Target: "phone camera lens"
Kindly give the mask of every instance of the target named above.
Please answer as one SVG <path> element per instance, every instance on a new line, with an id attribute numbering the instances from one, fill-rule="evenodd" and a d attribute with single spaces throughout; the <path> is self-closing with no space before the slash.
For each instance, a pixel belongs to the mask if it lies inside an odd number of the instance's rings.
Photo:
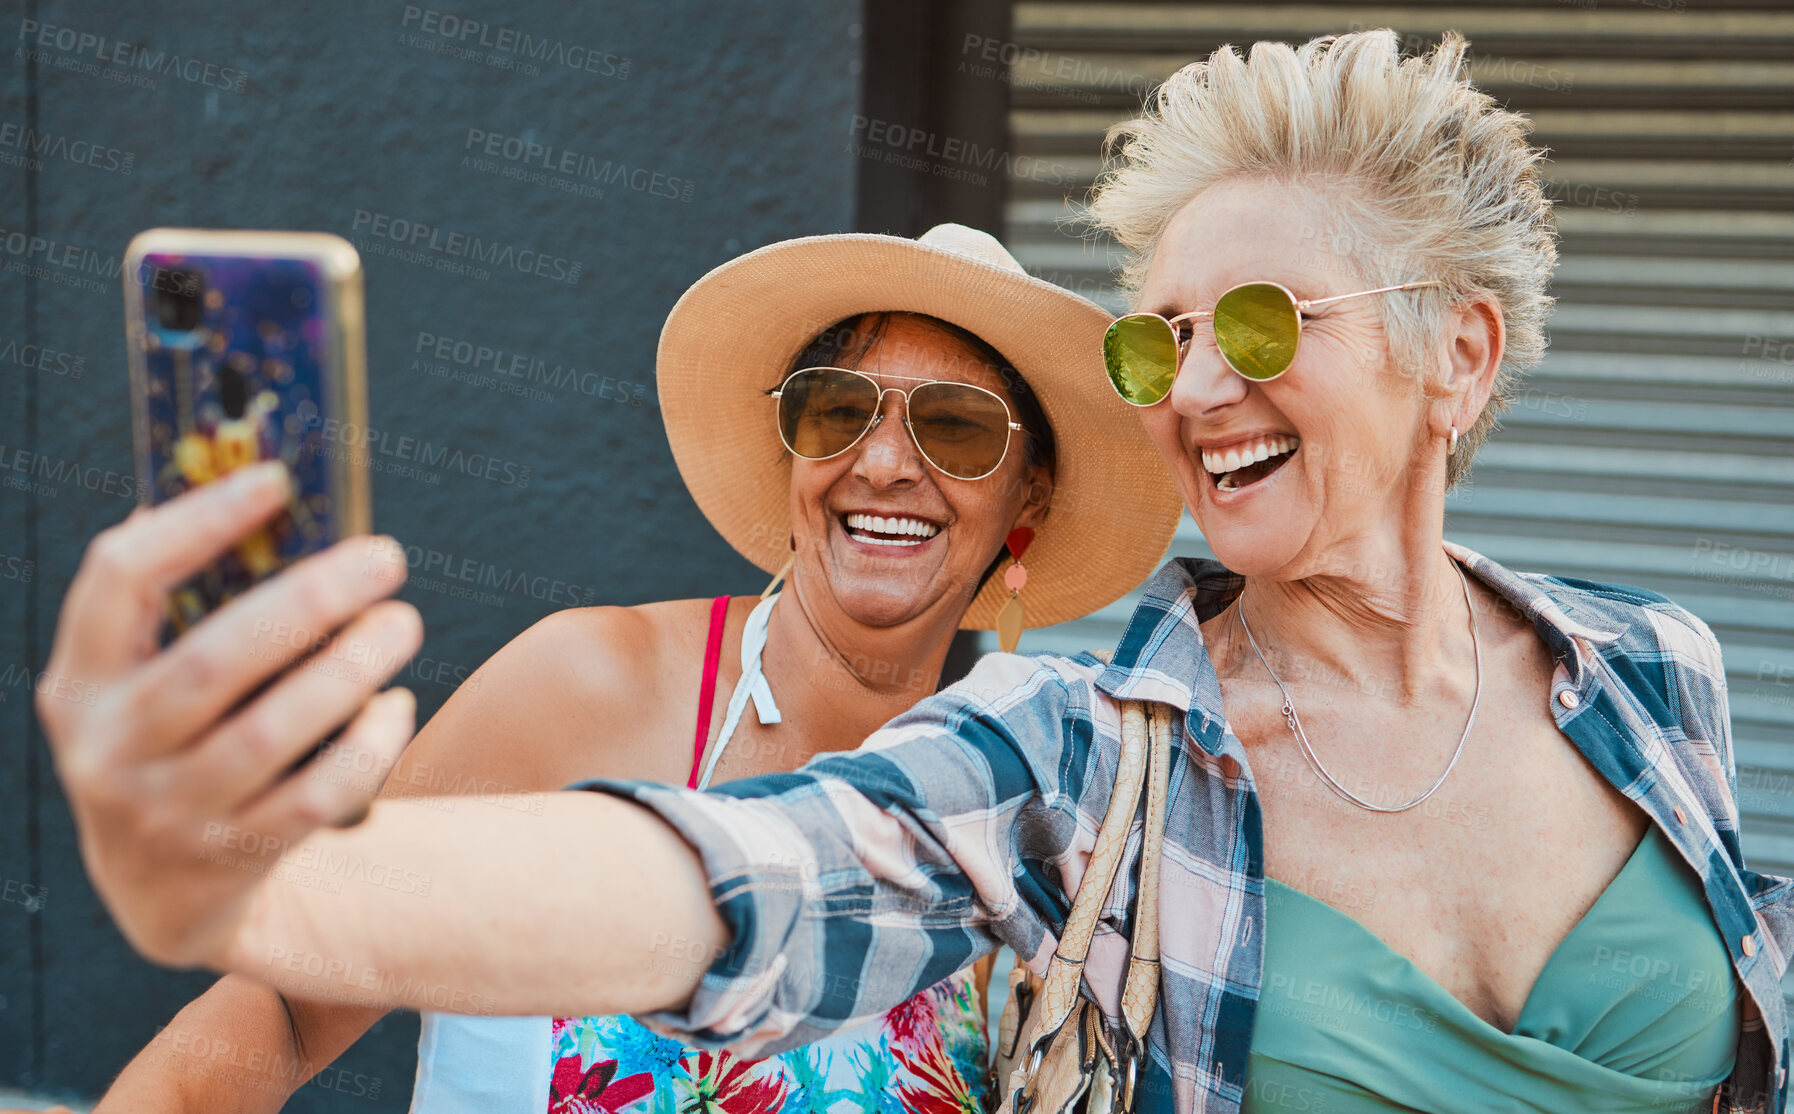
<path id="1" fill-rule="evenodd" d="M 182 332 L 194 330 L 202 322 L 204 309 L 204 283 L 199 271 L 182 268 L 156 268 L 153 280 L 157 319 L 163 328 Z"/>

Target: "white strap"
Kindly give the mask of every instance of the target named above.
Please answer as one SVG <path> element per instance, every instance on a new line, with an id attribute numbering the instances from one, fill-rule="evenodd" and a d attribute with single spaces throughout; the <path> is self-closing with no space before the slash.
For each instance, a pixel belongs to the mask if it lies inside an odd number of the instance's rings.
<path id="1" fill-rule="evenodd" d="M 417 1069 L 409 1114 L 490 1114 L 507 1111 L 541 1112 L 551 1079 L 553 1038 L 551 1017 L 485 1017 L 424 1011 L 421 1016 Z"/>
<path id="2" fill-rule="evenodd" d="M 760 602 L 749 616 L 742 636 L 741 649 L 741 676 L 733 691 L 721 731 L 698 781 L 698 789 L 708 787 L 713 772 L 740 719 L 749 698 L 753 699 L 758 719 L 762 725 L 781 723 L 781 715 L 762 670 L 762 653 L 766 640 L 770 611 L 780 594 L 773 594 Z"/>

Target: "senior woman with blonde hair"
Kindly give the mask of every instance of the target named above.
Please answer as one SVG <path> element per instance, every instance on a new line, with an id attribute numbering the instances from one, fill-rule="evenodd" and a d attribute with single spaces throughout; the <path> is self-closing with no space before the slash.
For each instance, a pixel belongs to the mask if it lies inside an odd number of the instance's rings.
<path id="1" fill-rule="evenodd" d="M 1174 559 L 1150 582 L 1113 658 L 991 655 L 965 680 L 890 722 L 857 752 L 703 793 L 644 783 L 596 783 L 546 799 L 542 813 L 436 819 L 422 806 L 380 803 L 358 830 L 311 835 L 323 853 L 373 852 L 436 874 L 430 902 L 258 884 L 201 862 L 162 797 L 148 806 L 112 791 L 125 761 L 76 725 L 53 733 L 98 885 L 133 940 L 155 958 L 252 972 L 301 994 L 322 977 L 268 957 L 299 953 L 479 992 L 499 1012 L 632 1011 L 700 1040 L 766 1053 L 798 1033 L 871 1015 L 1004 942 L 1036 973 L 1047 968 L 1116 785 L 1123 699 L 1167 704 L 1176 712 L 1163 850 L 1150 862 L 1131 839 L 1083 977 L 1115 1036 L 1138 876 L 1157 881 L 1158 1001 L 1126 1098 L 1137 1110 L 1781 1110 L 1789 1058 L 1779 983 L 1791 938 L 1790 883 L 1746 870 L 1740 850 L 1723 660 L 1709 628 L 1680 606 L 1638 589 L 1514 571 L 1443 539 L 1443 501 L 1523 371 L 1541 357 L 1554 233 L 1523 122 L 1467 83 L 1460 37 L 1407 61 L 1387 30 L 1215 55 L 1174 75 L 1139 119 L 1118 128 L 1119 161 L 1099 186 L 1092 213 L 1135 254 L 1127 273 L 1140 311 L 1115 323 L 1104 347 L 1109 376 L 1152 436 L 1219 561 Z M 502 868 L 544 846 L 581 848 L 552 901 Z M 406 719 L 376 699 L 349 732 L 356 746 L 401 746 Z M 620 883 L 655 896 L 619 912 L 603 900 Z M 55 672 L 100 674 L 60 647 Z M 671 954 L 715 957 L 690 968 L 655 961 Z M 328 817 L 292 815 L 283 830 L 302 832 Z M 358 992 L 389 1002 L 398 995 L 363 978 Z M 581 948 L 580 979 L 557 957 Z"/>

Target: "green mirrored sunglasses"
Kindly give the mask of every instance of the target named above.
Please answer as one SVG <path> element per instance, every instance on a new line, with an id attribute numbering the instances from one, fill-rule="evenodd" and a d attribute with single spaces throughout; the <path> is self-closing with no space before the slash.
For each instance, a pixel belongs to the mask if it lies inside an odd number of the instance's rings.
<path id="1" fill-rule="evenodd" d="M 1312 308 L 1356 297 L 1444 285 L 1438 280 L 1428 280 L 1316 299 L 1299 300 L 1289 289 L 1275 282 L 1248 282 L 1229 289 L 1220 296 L 1213 310 L 1195 311 L 1170 318 L 1154 313 L 1135 313 L 1118 318 L 1109 328 L 1104 338 L 1104 361 L 1111 383 L 1122 399 L 1136 406 L 1152 406 L 1169 395 L 1197 319 L 1211 318 L 1216 347 L 1230 368 L 1252 382 L 1267 382 L 1283 374 L 1293 363 L 1300 339 L 1304 315 Z"/>

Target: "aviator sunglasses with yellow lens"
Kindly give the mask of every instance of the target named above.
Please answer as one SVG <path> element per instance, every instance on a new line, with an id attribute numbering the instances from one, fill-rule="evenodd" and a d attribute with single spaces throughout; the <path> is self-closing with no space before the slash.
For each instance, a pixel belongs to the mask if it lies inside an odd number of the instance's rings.
<path id="1" fill-rule="evenodd" d="M 1304 315 L 1312 308 L 1352 298 L 1444 285 L 1438 280 L 1428 280 L 1315 299 L 1299 299 L 1287 288 L 1276 282 L 1248 282 L 1222 293 L 1213 310 L 1195 311 L 1169 318 L 1153 313 L 1135 313 L 1118 318 L 1106 332 L 1103 348 L 1105 365 L 1112 385 L 1124 401 L 1137 406 L 1150 406 L 1164 399 L 1170 392 L 1197 319 L 1211 318 L 1216 347 L 1231 370 L 1254 383 L 1274 380 L 1292 365 L 1299 343 Z"/>
<path id="2" fill-rule="evenodd" d="M 813 460 L 827 460 L 850 449 L 883 420 L 883 394 L 893 391 L 906 397 L 904 423 L 921 455 L 939 471 L 962 480 L 980 480 L 995 471 L 1005 459 L 1012 431 L 1027 432 L 1012 416 L 1007 403 L 992 391 L 966 383 L 881 374 L 881 378 L 906 380 L 917 384 L 909 388 L 885 387 L 863 373 L 843 368 L 811 367 L 792 373 L 770 396 L 778 402 L 777 423 L 781 440 L 794 455 Z"/>

